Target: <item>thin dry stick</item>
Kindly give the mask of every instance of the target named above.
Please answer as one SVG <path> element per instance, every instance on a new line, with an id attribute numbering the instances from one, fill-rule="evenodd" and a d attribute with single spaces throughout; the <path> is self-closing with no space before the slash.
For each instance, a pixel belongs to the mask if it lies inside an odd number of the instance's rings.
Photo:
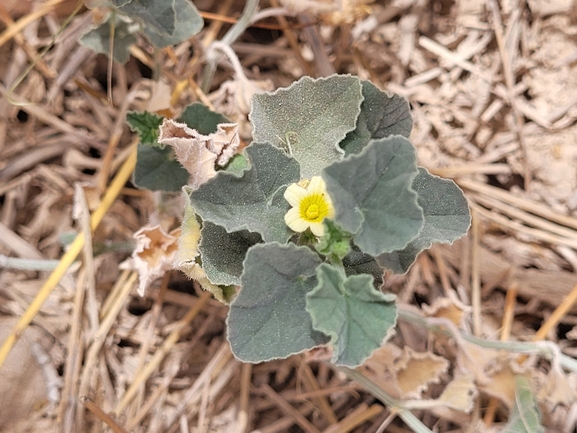
<path id="1" fill-rule="evenodd" d="M 525 190 L 530 190 L 531 172 L 528 160 L 528 153 L 526 140 L 523 130 L 524 122 L 518 107 L 514 91 L 515 82 L 511 60 L 507 54 L 503 32 L 502 23 L 499 8 L 495 0 L 489 0 L 487 4 L 492 13 L 494 31 L 501 58 L 503 68 L 503 72 L 508 92 L 509 103 L 513 111 L 515 119 L 515 131 L 518 136 L 521 150 L 523 154 L 524 162 L 524 169 L 523 174 Z M 517 9 L 521 7 L 518 3 Z"/>
<path id="2" fill-rule="evenodd" d="M 133 382 L 115 409 L 115 413 L 122 413 L 135 395 L 141 383 L 145 382 L 149 378 L 152 373 L 160 364 L 166 355 L 178 340 L 182 331 L 197 315 L 211 296 L 211 292 L 204 292 L 199 299 L 199 301 L 192 306 L 187 313 L 176 325 L 173 330 L 143 370 L 135 377 Z"/>
<path id="3" fill-rule="evenodd" d="M 79 394 L 81 397 L 87 395 L 89 391 L 89 385 L 93 374 L 99 370 L 96 367 L 100 351 L 110 330 L 115 322 L 119 313 L 125 304 L 125 300 L 128 296 L 133 288 L 138 276 L 136 272 L 133 271 L 123 287 L 116 303 L 110 309 L 102 321 L 99 328 L 94 336 L 86 356 L 82 375 L 79 388 Z M 77 423 L 77 428 L 82 432 L 83 412 L 79 408 L 76 419 Z"/>
<path id="4" fill-rule="evenodd" d="M 484 183 L 469 179 L 457 179 L 456 182 L 465 189 L 486 195 L 494 199 L 498 199 L 518 208 L 565 226 L 573 228 L 577 230 L 577 218 L 572 217 L 554 212 L 551 208 L 540 203 L 520 197 L 513 196 L 510 192 L 488 185 Z"/>
<path id="5" fill-rule="evenodd" d="M 471 303 L 473 311 L 473 331 L 475 336 L 481 336 L 481 291 L 480 268 L 480 259 L 479 255 L 480 245 L 480 229 L 479 218 L 474 209 L 473 208 L 471 213 L 472 219 L 472 241 L 471 264 Z"/>
<path id="6" fill-rule="evenodd" d="M 383 412 L 385 409 L 382 405 L 374 404 L 369 407 L 364 403 L 363 403 L 356 408 L 356 409 L 337 424 L 331 426 L 325 429 L 323 433 L 347 433 L 353 430 L 360 425 Z"/>
<path id="7" fill-rule="evenodd" d="M 331 407 L 324 396 L 319 396 L 315 398 L 315 399 L 323 415 L 327 420 L 331 424 L 336 424 L 338 421 L 338 419 Z M 304 379 L 306 384 L 308 384 L 308 387 L 314 391 L 319 391 L 320 387 L 309 365 L 307 364 L 302 364 L 301 369 L 304 373 Z"/>
<path id="8" fill-rule="evenodd" d="M 65 0 L 49 0 L 36 10 L 33 11 L 29 14 L 24 16 L 12 25 L 7 28 L 4 32 L 0 34 L 0 47 L 8 41 L 17 34 L 21 32 L 26 26 L 40 18 L 50 12 L 55 6 L 64 1 Z"/>
<path id="9" fill-rule="evenodd" d="M 46 300 L 65 274 L 67 270 L 77 257 L 82 249 L 85 239 L 84 233 L 80 232 L 68 250 L 62 257 L 59 265 L 50 275 L 24 314 L 17 323 L 0 349 L 0 368 L 5 360 L 18 338 L 31 322 L 34 318 Z M 100 205 L 93 214 L 91 218 L 91 227 L 93 231 L 97 228 L 104 216 L 117 197 L 120 191 L 130 177 L 134 169 L 136 162 L 136 154 L 135 149 L 125 162 L 105 193 Z"/>
<path id="10" fill-rule="evenodd" d="M 83 351 L 82 328 L 81 322 L 85 288 L 84 279 L 85 269 L 81 268 L 78 278 L 78 282 L 75 294 L 71 328 L 68 336 L 67 355 L 65 366 L 64 385 L 60 407 L 60 419 L 62 423 L 62 433 L 72 433 L 77 431 L 74 424 L 74 414 L 76 413 L 77 397 L 77 388 L 82 358 L 81 351 Z"/>
<path id="11" fill-rule="evenodd" d="M 244 433 L 248 427 L 249 415 L 250 391 L 252 372 L 252 364 L 248 363 L 243 363 L 241 371 L 240 398 L 239 399 L 239 412 L 237 416 L 237 429 L 239 433 Z"/>
<path id="12" fill-rule="evenodd" d="M 279 24 L 283 30 L 283 32 L 288 42 L 294 53 L 297 60 L 305 72 L 305 75 L 314 76 L 315 71 L 310 64 L 306 61 L 302 55 L 299 44 L 294 32 L 290 28 L 288 22 L 284 16 L 280 15 L 276 17 Z M 279 3 L 278 0 L 271 0 L 270 2 L 272 7 L 279 7 Z"/>
<path id="13" fill-rule="evenodd" d="M 321 433 L 319 429 L 318 429 L 312 424 L 281 396 L 272 389 L 267 383 L 260 385 L 258 390 L 261 391 L 286 415 L 292 418 L 294 422 L 300 426 L 306 433 Z"/>
<path id="14" fill-rule="evenodd" d="M 537 341 L 545 339 L 549 331 L 557 326 L 560 322 L 568 313 L 577 301 L 577 285 L 575 285 L 569 295 L 563 299 L 562 303 L 558 306 L 537 332 L 533 338 L 533 341 Z"/>
<path id="15" fill-rule="evenodd" d="M 154 333 L 161 311 L 170 280 L 170 272 L 166 272 L 163 278 L 159 293 L 155 300 L 151 310 L 151 317 L 144 338 L 144 342 L 139 351 L 138 362 L 135 375 L 136 377 L 143 369 L 147 359 Z M 139 395 L 135 399 L 131 414 L 132 417 L 141 405 L 144 398 L 145 387 L 142 385 L 139 390 Z"/>
<path id="16" fill-rule="evenodd" d="M 82 256 L 83 266 L 85 270 L 85 277 L 88 317 L 90 325 L 90 336 L 95 334 L 99 326 L 98 308 L 96 298 L 96 289 L 94 259 L 92 244 L 90 221 L 90 213 L 84 191 L 80 185 L 76 184 L 74 188 L 75 205 L 80 208 L 80 216 L 79 220 L 85 238 L 90 241 L 84 242 Z"/>
<path id="17" fill-rule="evenodd" d="M 86 407 L 88 409 L 103 422 L 111 428 L 114 433 L 129 433 L 123 427 L 119 425 L 115 419 L 105 412 L 97 405 L 91 400 L 87 397 L 81 397 L 80 400 Z"/>
<path id="18" fill-rule="evenodd" d="M 215 308 L 204 321 L 202 325 L 193 338 L 186 346 L 189 349 L 184 349 L 172 365 L 167 368 L 167 372 L 162 379 L 162 381 L 159 385 L 143 404 L 141 405 L 137 414 L 127 422 L 127 429 L 132 430 L 136 427 L 155 405 L 159 399 L 163 396 L 174 378 L 180 370 L 180 365 L 186 363 L 183 361 L 185 354 L 189 352 L 191 348 L 195 347 L 202 337 L 210 328 L 218 314 L 218 310 Z"/>
<path id="19" fill-rule="evenodd" d="M 553 244 L 559 244 L 568 246 L 572 248 L 577 248 L 577 239 L 567 238 L 564 236 L 560 236 L 538 229 L 528 227 L 516 221 L 512 220 L 497 213 L 489 211 L 473 202 L 470 202 L 470 207 L 476 211 L 480 215 L 489 220 L 499 224 L 504 227 L 518 232 L 527 234 L 537 239 Z"/>
<path id="20" fill-rule="evenodd" d="M 548 231 L 554 234 L 572 239 L 577 240 L 577 231 L 569 228 L 558 225 L 540 217 L 531 214 L 499 200 L 488 197 L 480 196 L 476 194 L 471 198 L 485 207 L 494 211 L 496 210 L 508 216 L 531 226 Z"/>
<path id="21" fill-rule="evenodd" d="M 502 324 L 500 340 L 503 341 L 507 341 L 510 335 L 514 318 L 514 310 L 519 286 L 515 280 L 512 285 L 508 287 L 505 302 L 505 306 L 504 315 L 502 320 Z M 485 425 L 489 427 L 492 425 L 496 411 L 500 403 L 496 397 L 491 397 L 485 414 L 484 421 Z"/>
<path id="22" fill-rule="evenodd" d="M 54 69 L 43 60 L 39 56 L 35 49 L 29 44 L 27 42 L 21 34 L 16 34 L 14 37 L 16 43 L 20 45 L 28 57 L 34 64 L 34 65 L 43 76 L 48 79 L 52 79 L 56 77 L 57 73 Z M 4 6 L 0 3 L 0 18 L 8 28 L 16 23 L 14 21 Z"/>

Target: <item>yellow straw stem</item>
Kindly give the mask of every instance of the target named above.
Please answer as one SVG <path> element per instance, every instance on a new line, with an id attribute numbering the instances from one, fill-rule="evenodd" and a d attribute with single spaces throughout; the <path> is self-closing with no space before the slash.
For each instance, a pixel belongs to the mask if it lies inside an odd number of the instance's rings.
<path id="1" fill-rule="evenodd" d="M 59 283 L 67 271 L 70 266 L 76 259 L 82 250 L 85 240 L 84 232 L 80 232 L 70 246 L 68 250 L 62 257 L 59 264 L 50 275 L 26 311 L 15 326 L 6 340 L 0 349 L 0 367 L 1 367 L 19 337 L 31 322 L 38 312 L 48 297 Z M 100 205 L 91 216 L 91 229 L 94 231 L 100 223 L 108 210 L 117 197 L 132 173 L 136 164 L 136 149 L 135 147 L 123 165 L 105 193 Z"/>

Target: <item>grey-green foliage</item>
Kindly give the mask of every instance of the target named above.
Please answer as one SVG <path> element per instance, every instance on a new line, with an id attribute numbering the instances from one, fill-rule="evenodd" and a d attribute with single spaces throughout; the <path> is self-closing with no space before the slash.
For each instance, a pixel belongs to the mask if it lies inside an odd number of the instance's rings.
<path id="1" fill-rule="evenodd" d="M 410 188 L 417 173 L 415 150 L 409 141 L 401 136 L 394 136 L 386 139 L 373 140 L 358 154 L 348 156 L 345 160 L 337 162 L 324 169 L 322 174 L 335 207 L 335 222 L 349 232 L 354 234 L 354 243 L 364 252 L 374 256 L 404 248 L 412 240 L 417 236 L 423 224 L 423 211 L 417 203 L 417 194 Z"/>
<path id="2" fill-rule="evenodd" d="M 255 141 L 268 142 L 272 143 L 294 156 L 301 166 L 301 176 L 308 178 L 319 174 L 321 169 L 343 158 L 344 152 L 339 146 L 339 142 L 355 127 L 362 100 L 362 87 L 359 79 L 351 76 L 333 76 L 328 78 L 314 79 L 305 76 L 285 89 L 279 89 L 275 92 L 259 94 L 253 97 L 249 117 L 253 126 L 253 137 Z"/>
<path id="3" fill-rule="evenodd" d="M 110 49 L 111 26 L 114 26 L 113 33 L 114 37 L 113 50 L 113 58 L 120 63 L 123 64 L 127 62 L 130 56 L 130 46 L 134 44 L 137 40 L 134 34 L 135 28 L 131 24 L 112 15 L 111 14 L 105 22 L 98 26 L 91 29 L 80 37 L 79 41 L 88 48 L 98 53 L 109 55 Z"/>
<path id="4" fill-rule="evenodd" d="M 243 269 L 243 263 L 247 250 L 252 246 L 262 241 L 260 235 L 245 230 L 231 233 L 229 233 L 222 227 L 212 223 L 205 221 L 201 230 L 201 240 L 199 246 L 202 262 L 202 267 L 210 281 L 214 284 L 221 285 L 240 285 L 240 279 Z"/>
<path id="5" fill-rule="evenodd" d="M 425 168 L 419 168 L 419 172 L 412 185 L 412 189 L 418 194 L 418 203 L 423 210 L 424 218 L 424 224 L 417 238 L 411 241 L 404 249 L 383 254 L 376 258 L 379 265 L 396 273 L 406 273 L 415 260 L 419 253 L 428 248 L 435 242 L 444 243 L 451 243 L 466 233 L 470 225 L 471 219 L 467 201 L 462 192 L 452 180 L 442 178 L 432 175 Z"/>
<path id="6" fill-rule="evenodd" d="M 362 81 L 362 89 L 363 101 L 361 105 L 361 111 L 357 119 L 356 128 L 347 134 L 344 140 L 340 141 L 340 146 L 347 154 L 358 153 L 368 144 L 371 139 L 375 139 L 386 138 L 395 135 L 401 135 L 408 138 L 412 128 L 412 118 L 407 100 L 400 95 L 390 94 L 379 89 L 373 84 L 367 81 Z"/>
<path id="7" fill-rule="evenodd" d="M 303 78 L 287 88 L 254 96 L 250 116 L 255 141 L 214 177 L 190 193 L 191 204 L 203 223 L 199 250 L 204 271 L 212 284 L 241 286 L 237 296 L 231 303 L 228 321 L 228 336 L 234 355 L 243 361 L 258 362 L 285 357 L 329 342 L 333 347 L 333 363 L 350 366 L 360 365 L 389 336 L 397 317 L 394 295 L 381 293 L 384 268 L 404 273 L 420 252 L 435 242 L 450 243 L 465 233 L 470 223 L 469 209 L 462 193 L 452 181 L 438 178 L 417 166 L 415 150 L 407 138 L 412 125 L 408 103 L 402 98 L 382 91 L 372 84 L 351 76 L 333 76 L 320 79 Z M 322 175 L 335 210 L 334 218 L 324 220 L 325 235 L 318 239 L 309 231 L 296 235 L 285 225 L 284 216 L 290 207 L 283 195 L 289 184 L 315 175 Z M 204 133 L 203 118 L 213 125 L 216 114 L 198 115 L 203 108 L 193 105 L 184 112 L 180 120 L 197 123 L 194 128 Z"/>
<path id="8" fill-rule="evenodd" d="M 293 235 L 284 222 L 284 216 L 290 207 L 283 196 L 286 186 L 300 179 L 298 162 L 270 143 L 253 143 L 244 150 L 250 164 L 249 168 L 241 173 L 222 171 L 191 193 L 191 203 L 202 219 L 222 226 L 229 232 L 244 230 L 259 233 L 266 242 L 276 241 L 284 243 Z"/>
<path id="9" fill-rule="evenodd" d="M 158 142 L 158 129 L 164 118 L 157 114 L 146 112 L 128 112 L 127 117 L 127 122 L 132 130 L 138 133 L 140 140 L 137 152 L 137 162 L 133 178 L 136 186 L 156 191 L 180 191 L 182 187 L 188 183 L 190 174 L 176 159 L 172 147 L 167 148 Z M 178 120 L 205 135 L 215 132 L 219 123 L 229 122 L 225 116 L 214 112 L 204 105 L 196 103 L 186 107 Z"/>
<path id="10" fill-rule="evenodd" d="M 190 38 L 196 34 L 203 28 L 204 22 L 198 11 L 192 2 L 188 0 L 108 0 L 112 12 L 105 22 L 81 36 L 80 41 L 86 46 L 96 52 L 109 55 L 110 35 L 114 33 L 113 48 L 113 58 L 121 63 L 125 63 L 129 59 L 130 46 L 137 42 L 135 33 L 140 30 L 157 49 L 177 44 Z M 122 15 L 122 19 L 119 19 L 118 15 Z"/>
<path id="11" fill-rule="evenodd" d="M 311 315 L 314 329 L 322 332 L 330 336 L 333 347 L 333 356 L 331 361 L 337 364 L 353 367 L 361 364 L 376 349 L 380 347 L 396 323 L 397 314 L 394 302 L 395 296 L 391 294 L 384 294 L 374 288 L 372 276 L 366 274 L 347 276 L 340 270 L 324 262 L 316 269 L 318 282 L 317 286 L 307 294 L 306 308 Z"/>
<path id="12" fill-rule="evenodd" d="M 326 335 L 313 329 L 311 317 L 306 309 L 306 294 L 317 285 L 316 269 L 321 263 L 320 258 L 307 247 L 290 244 L 267 243 L 253 246 L 248 251 L 244 264 L 244 271 L 241 277 L 242 288 L 236 299 L 231 303 L 228 319 L 228 337 L 233 352 L 238 359 L 247 362 L 260 362 L 278 358 L 283 358 L 326 343 L 328 339 Z"/>
<path id="13" fill-rule="evenodd" d="M 515 402 L 510 414 L 508 423 L 500 433 L 542 433 L 546 431 L 541 424 L 541 414 L 537 403 L 535 399 L 529 382 L 527 378 L 522 376 L 515 376 Z"/>

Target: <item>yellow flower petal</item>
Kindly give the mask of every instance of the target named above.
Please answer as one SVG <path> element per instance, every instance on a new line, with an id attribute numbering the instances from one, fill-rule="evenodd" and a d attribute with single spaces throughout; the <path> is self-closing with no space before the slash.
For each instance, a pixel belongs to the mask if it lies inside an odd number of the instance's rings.
<path id="1" fill-rule="evenodd" d="M 322 222 L 323 221 L 319 222 L 310 223 L 310 227 L 311 231 L 315 236 L 322 237 L 324 234 L 324 226 Z"/>
<path id="2" fill-rule="evenodd" d="M 307 190 L 309 194 L 322 194 L 326 193 L 326 187 L 323 179 L 319 176 L 313 176 L 310 181 L 309 186 L 308 184 Z"/>
<path id="3" fill-rule="evenodd" d="M 296 232 L 302 232 L 310 228 L 313 234 L 317 236 L 324 236 L 324 230 L 323 221 L 325 217 L 334 218 L 334 208 L 330 197 L 326 191 L 326 186 L 324 180 L 319 176 L 314 176 L 307 182 L 301 181 L 297 184 L 292 184 L 285 190 L 284 197 L 292 207 L 285 216 L 285 222 L 290 229 Z"/>
<path id="4" fill-rule="evenodd" d="M 284 197 L 290 205 L 294 207 L 296 206 L 298 207 L 300 203 L 307 195 L 307 190 L 295 183 L 293 183 L 286 189 L 284 193 Z"/>
<path id="5" fill-rule="evenodd" d="M 296 232 L 303 232 L 310 226 L 305 220 L 300 217 L 299 209 L 294 207 L 286 213 L 284 218 L 287 225 L 290 229 Z"/>

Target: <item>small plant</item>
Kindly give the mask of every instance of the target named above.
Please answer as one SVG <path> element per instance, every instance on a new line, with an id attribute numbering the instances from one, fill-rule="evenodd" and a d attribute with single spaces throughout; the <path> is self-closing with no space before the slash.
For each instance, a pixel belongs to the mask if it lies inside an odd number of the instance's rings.
<path id="1" fill-rule="evenodd" d="M 190 186 L 184 186 L 187 202 L 176 265 L 229 305 L 228 336 L 234 355 L 242 361 L 258 362 L 285 357 L 329 343 L 333 348 L 332 363 L 357 367 L 389 337 L 397 320 L 395 296 L 380 291 L 384 269 L 404 274 L 420 253 L 434 242 L 450 243 L 465 234 L 470 224 L 469 207 L 460 189 L 450 180 L 442 179 L 417 166 L 415 150 L 408 139 L 412 124 L 408 103 L 403 98 L 383 92 L 369 82 L 350 76 L 337 75 L 321 79 L 303 78 L 286 88 L 253 96 L 250 116 L 254 142 L 237 154 L 238 136 L 233 125 L 198 103 L 187 108 L 178 122 L 166 119 L 160 128 L 158 143 L 173 147 L 177 158 L 192 176 Z M 169 158 L 156 160 L 154 168 L 146 158 L 138 160 L 136 183 L 175 162 Z M 128 120 L 138 130 L 136 119 L 148 119 L 151 129 L 161 120 L 144 114 L 133 114 Z M 171 190 L 178 185 L 173 175 Z"/>
<path id="2" fill-rule="evenodd" d="M 131 46 L 137 42 L 136 33 L 143 34 L 154 47 L 161 48 L 177 44 L 188 39 L 199 32 L 205 23 L 193 3 L 187 0 L 112 0 L 102 3 L 109 7 L 109 13 L 105 15 L 105 21 L 87 32 L 80 38 L 80 42 L 94 51 L 109 55 L 112 51 L 112 57 L 117 61 L 123 64 L 129 59 Z"/>

